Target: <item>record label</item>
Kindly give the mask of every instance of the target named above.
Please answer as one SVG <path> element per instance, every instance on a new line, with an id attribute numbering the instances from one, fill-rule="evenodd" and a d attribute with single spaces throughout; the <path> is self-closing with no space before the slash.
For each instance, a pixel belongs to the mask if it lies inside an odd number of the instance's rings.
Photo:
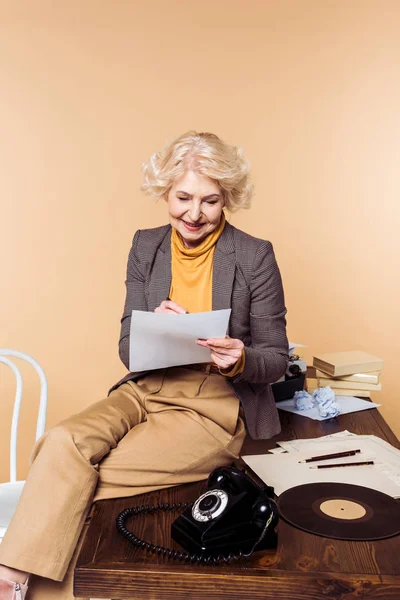
<path id="1" fill-rule="evenodd" d="M 394 536 L 400 533 L 400 503 L 391 497 L 378 491 L 360 486 L 341 483 L 324 482 L 300 485 L 290 489 L 281 494 L 278 500 L 281 517 L 292 525 L 310 533 L 330 538 L 349 540 L 376 540 Z"/>
<path id="2" fill-rule="evenodd" d="M 364 517 L 366 514 L 366 509 L 360 504 L 349 500 L 329 499 L 319 504 L 319 510 L 330 517 L 347 520 L 352 520 Z"/>

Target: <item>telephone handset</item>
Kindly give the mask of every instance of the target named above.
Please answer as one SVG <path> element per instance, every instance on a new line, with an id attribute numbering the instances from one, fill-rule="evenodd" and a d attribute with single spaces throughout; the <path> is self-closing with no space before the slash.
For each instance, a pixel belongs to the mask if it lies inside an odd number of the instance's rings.
<path id="1" fill-rule="evenodd" d="M 165 505 L 127 509 L 117 517 L 117 529 L 133 544 L 172 558 L 205 563 L 215 563 L 245 556 L 250 556 L 255 550 L 277 546 L 275 528 L 279 518 L 278 508 L 273 499 L 273 488 L 259 486 L 242 471 L 234 467 L 219 467 L 212 472 L 208 478 L 207 489 L 192 505 Z M 173 522 L 171 529 L 172 538 L 188 552 L 177 552 L 143 541 L 125 528 L 125 521 L 128 516 L 144 512 L 152 512 L 156 510 L 170 510 L 182 507 L 186 510 Z"/>

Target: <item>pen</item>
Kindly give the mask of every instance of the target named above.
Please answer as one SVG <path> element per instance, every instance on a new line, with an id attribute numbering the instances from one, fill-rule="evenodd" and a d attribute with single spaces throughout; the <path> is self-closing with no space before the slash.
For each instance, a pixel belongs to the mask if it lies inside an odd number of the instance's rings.
<path id="1" fill-rule="evenodd" d="M 340 463 L 334 464 L 324 465 L 312 466 L 308 468 L 312 469 L 319 469 L 330 468 L 343 467 L 356 466 L 373 465 L 375 461 L 366 461 L 364 462 Z"/>
<path id="2" fill-rule="evenodd" d="M 171 301 L 171 298 L 168 296 L 166 299 L 166 301 Z M 187 309 L 184 314 L 189 314 L 189 312 Z"/>
<path id="3" fill-rule="evenodd" d="M 312 457 L 311 458 L 299 461 L 299 463 L 305 463 L 336 458 L 344 457 L 348 456 L 352 456 L 356 454 L 361 452 L 359 448 L 354 450 L 350 450 L 331 454 Z"/>

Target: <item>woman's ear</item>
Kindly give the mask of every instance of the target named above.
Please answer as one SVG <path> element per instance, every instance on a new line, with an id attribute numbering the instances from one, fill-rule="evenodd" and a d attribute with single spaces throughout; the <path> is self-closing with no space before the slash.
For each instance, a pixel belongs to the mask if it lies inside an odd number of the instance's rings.
<path id="1" fill-rule="evenodd" d="M 227 196 L 225 191 L 222 191 L 222 200 L 223 200 L 222 204 L 222 208 L 225 209 L 227 206 Z"/>

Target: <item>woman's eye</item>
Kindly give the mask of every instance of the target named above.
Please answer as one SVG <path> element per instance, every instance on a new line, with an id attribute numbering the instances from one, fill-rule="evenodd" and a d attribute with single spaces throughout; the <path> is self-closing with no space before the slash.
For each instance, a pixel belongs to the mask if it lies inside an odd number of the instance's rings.
<path id="1" fill-rule="evenodd" d="M 188 199 L 185 197 L 178 197 L 178 199 L 184 201 Z"/>
<path id="2" fill-rule="evenodd" d="M 217 204 L 218 201 L 216 200 L 209 200 L 211 201 L 205 201 L 208 203 L 206 204 L 213 205 Z"/>

